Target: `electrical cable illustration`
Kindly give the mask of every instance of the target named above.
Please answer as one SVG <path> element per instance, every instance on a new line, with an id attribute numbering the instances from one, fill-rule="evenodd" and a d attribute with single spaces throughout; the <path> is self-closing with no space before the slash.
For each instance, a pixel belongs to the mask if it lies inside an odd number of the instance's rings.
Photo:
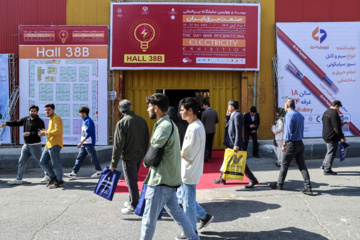
<path id="1" fill-rule="evenodd" d="M 308 87 L 310 91 L 314 93 L 314 94 L 326 107 L 330 107 L 331 106 L 331 102 L 308 78 L 301 73 L 297 67 L 293 64 L 291 60 L 288 60 L 291 62 L 285 66 L 290 72 L 291 72 L 298 78 Z M 352 131 L 354 135 L 358 136 L 360 135 L 360 131 L 352 122 L 348 122 L 350 130 Z M 339 109 L 339 113 L 342 114 L 342 113 Z"/>
<path id="2" fill-rule="evenodd" d="M 278 27 L 276 27 L 277 33 L 280 38 L 305 62 L 308 66 L 312 68 L 317 75 L 321 78 L 324 79 L 327 84 L 336 92 L 338 91 L 338 88 L 336 86 L 322 70 L 305 54 L 303 50 L 302 50 Z"/>

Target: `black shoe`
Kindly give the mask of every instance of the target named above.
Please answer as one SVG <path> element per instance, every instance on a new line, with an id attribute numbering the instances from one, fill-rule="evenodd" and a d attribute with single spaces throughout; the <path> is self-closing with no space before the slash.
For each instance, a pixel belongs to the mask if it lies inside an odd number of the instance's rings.
<path id="1" fill-rule="evenodd" d="M 49 186 L 49 189 L 53 189 L 61 187 L 63 187 L 64 183 L 63 181 L 56 181 L 55 183 Z"/>
<path id="2" fill-rule="evenodd" d="M 209 214 L 206 214 L 204 219 L 200 219 L 200 223 L 198 229 L 198 231 L 202 231 L 204 229 L 213 221 L 214 218 L 215 217 Z"/>
<path id="3" fill-rule="evenodd" d="M 330 169 L 329 171 L 325 171 L 324 169 L 324 175 L 337 175 L 337 172 L 334 172 Z"/>
<path id="4" fill-rule="evenodd" d="M 226 181 L 222 179 L 216 179 L 218 180 L 214 179 L 213 181 L 215 184 L 219 184 L 224 185 L 226 184 Z"/>
<path id="5" fill-rule="evenodd" d="M 301 193 L 309 195 L 312 195 L 313 193 L 311 188 L 307 187 L 305 187 L 305 188 L 301 190 Z"/>
<path id="6" fill-rule="evenodd" d="M 208 162 L 209 158 L 207 157 L 205 157 L 204 161 L 207 162 Z"/>
<path id="7" fill-rule="evenodd" d="M 55 178 L 51 178 L 50 180 L 46 185 L 46 187 L 50 187 L 49 186 L 54 184 L 56 181 L 56 176 Z"/>
<path id="8" fill-rule="evenodd" d="M 183 240 L 183 239 L 187 240 L 188 239 L 183 232 L 174 238 L 176 239 L 174 240 Z M 195 230 L 195 233 L 198 234 L 197 230 Z"/>
<path id="9" fill-rule="evenodd" d="M 259 183 L 258 182 L 257 180 L 250 180 L 249 184 L 244 187 L 247 188 L 254 188 L 255 185 Z"/>
<path id="10" fill-rule="evenodd" d="M 269 183 L 268 186 L 272 189 L 283 190 L 283 186 L 282 185 L 278 185 L 275 181 L 274 183 Z"/>
<path id="11" fill-rule="evenodd" d="M 281 164 L 277 162 L 277 163 L 274 164 L 278 167 L 281 167 Z"/>

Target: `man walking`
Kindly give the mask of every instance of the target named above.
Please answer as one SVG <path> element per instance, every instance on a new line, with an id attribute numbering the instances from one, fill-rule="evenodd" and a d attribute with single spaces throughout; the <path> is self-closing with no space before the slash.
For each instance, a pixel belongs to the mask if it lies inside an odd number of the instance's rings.
<path id="1" fill-rule="evenodd" d="M 33 105 L 29 107 L 29 114 L 31 115 L 20 119 L 16 121 L 11 121 L 0 124 L 3 129 L 7 126 L 12 127 L 23 126 L 23 131 L 22 135 L 24 136 L 24 144 L 21 150 L 21 154 L 19 160 L 18 173 L 16 178 L 7 182 L 8 184 L 13 185 L 18 185 L 22 184 L 22 179 L 27 166 L 28 160 L 32 155 L 35 160 L 40 166 L 40 160 L 42 152 L 41 145 L 41 139 L 38 134 L 38 129 L 44 129 L 45 127 L 43 120 L 37 115 L 39 110 L 38 106 Z M 51 179 L 47 174 L 40 182 L 47 182 Z"/>
<path id="2" fill-rule="evenodd" d="M 110 169 L 113 172 L 116 168 L 121 158 L 122 168 L 129 191 L 129 201 L 124 203 L 125 208 L 120 211 L 125 214 L 133 214 L 139 200 L 138 179 L 138 172 L 140 168 L 143 157 L 144 158 L 149 142 L 149 132 L 147 123 L 143 118 L 137 115 L 132 111 L 131 104 L 129 100 L 124 99 L 119 102 L 119 111 L 122 115 L 117 124 L 114 135 L 114 140 L 112 158 Z"/>
<path id="3" fill-rule="evenodd" d="M 312 190 L 310 181 L 310 177 L 304 160 L 304 145 L 302 139 L 303 139 L 304 125 L 304 117 L 300 113 L 295 110 L 295 103 L 294 99 L 288 98 L 285 103 L 285 109 L 287 112 L 284 119 L 284 141 L 282 146 L 282 150 L 284 153 L 280 171 L 277 183 L 269 183 L 269 188 L 283 190 L 284 183 L 291 161 L 295 158 L 296 162 L 304 180 L 304 189 L 301 190 L 302 193 L 307 194 L 312 194 Z"/>
<path id="4" fill-rule="evenodd" d="M 42 129 L 39 133 L 39 137 L 47 136 L 46 144 L 40 160 L 40 164 L 50 177 L 50 181 L 45 185 L 50 188 L 55 188 L 62 187 L 63 185 L 62 177 L 63 173 L 62 165 L 61 161 L 60 152 L 63 146 L 63 125 L 62 120 L 55 112 L 55 105 L 51 103 L 45 104 L 45 113 L 49 120 L 48 130 Z M 52 164 L 49 163 L 51 159 Z"/>
<path id="5" fill-rule="evenodd" d="M 346 140 L 342 131 L 342 125 L 340 117 L 338 113 L 339 110 L 342 105 L 340 101 L 336 100 L 332 102 L 332 103 L 329 109 L 325 111 L 322 118 L 323 126 L 323 131 L 322 135 L 327 147 L 327 152 L 324 160 L 322 166 L 323 171 L 324 169 L 324 175 L 337 175 L 337 173 L 332 170 L 332 165 L 338 149 L 339 141 L 346 142 Z"/>
<path id="6" fill-rule="evenodd" d="M 182 119 L 187 121 L 189 124 L 186 131 L 181 153 L 181 175 L 182 181 L 181 186 L 178 190 L 184 210 L 194 230 L 196 230 L 197 216 L 200 218 L 200 225 L 198 230 L 202 230 L 210 224 L 214 217 L 210 215 L 196 202 L 196 185 L 198 184 L 203 173 L 204 162 L 205 138 L 205 130 L 201 121 L 197 118 L 197 114 L 199 107 L 197 100 L 193 97 L 188 97 L 180 100 L 180 112 Z M 187 239 L 183 232 L 175 239 Z"/>
<path id="7" fill-rule="evenodd" d="M 76 161 L 71 173 L 65 173 L 64 176 L 72 178 L 76 178 L 76 175 L 81 167 L 82 164 L 88 154 L 91 156 L 92 162 L 94 164 L 96 171 L 91 177 L 96 178 L 100 177 L 102 172 L 100 164 L 96 154 L 95 146 L 96 140 L 96 136 L 95 125 L 93 121 L 89 116 L 89 107 L 82 107 L 79 109 L 79 113 L 82 119 L 83 119 L 81 135 L 81 140 L 77 147 L 80 148 Z"/>
<path id="8" fill-rule="evenodd" d="M 210 108 L 210 103 L 208 102 L 204 102 L 202 107 L 206 110 L 202 113 L 201 117 L 201 121 L 203 124 L 205 128 L 206 134 L 205 157 L 205 162 L 207 162 L 212 156 L 212 149 L 213 141 L 216 130 L 216 129 L 215 125 L 219 122 L 217 112 L 214 110 Z"/>
<path id="9" fill-rule="evenodd" d="M 247 151 L 247 149 L 249 141 L 250 136 L 251 136 L 253 143 L 253 157 L 258 158 L 259 158 L 258 150 L 257 131 L 259 127 L 260 123 L 260 120 L 259 113 L 257 113 L 257 110 L 255 106 L 251 106 L 253 107 L 250 107 L 250 112 L 246 113 L 244 116 L 244 151 Z"/>
<path id="10" fill-rule="evenodd" d="M 237 100 L 230 100 L 228 103 L 228 108 L 225 120 L 226 122 L 225 131 L 224 144 L 226 147 L 234 150 L 235 153 L 242 149 L 243 145 L 242 137 L 243 121 L 243 117 L 241 113 L 238 109 L 239 108 L 239 104 Z M 245 174 L 250 180 L 249 184 L 244 187 L 246 188 L 253 188 L 258 182 L 258 181 L 251 171 L 246 163 L 245 170 Z M 223 174 L 223 172 L 218 180 L 212 180 L 217 184 L 222 184 L 222 185 L 226 184 L 226 181 L 222 179 Z"/>
<path id="11" fill-rule="evenodd" d="M 165 94 L 157 93 L 147 97 L 146 102 L 148 106 L 147 110 L 151 119 L 156 119 L 150 142 L 152 147 L 159 148 L 163 147 L 167 143 L 160 163 L 157 167 L 153 166 L 145 166 L 150 168 L 144 183 L 148 185 L 147 191 L 145 196 L 146 204 L 142 220 L 141 235 L 141 240 L 148 240 L 153 238 L 154 233 L 158 216 L 164 207 L 168 213 L 175 221 L 179 226 L 187 239 L 194 240 L 200 239 L 192 226 L 183 210 L 180 208 L 176 194 L 176 189 L 181 185 L 181 166 L 180 143 L 178 131 L 176 125 L 172 123 L 166 112 L 169 106 L 169 99 Z"/>

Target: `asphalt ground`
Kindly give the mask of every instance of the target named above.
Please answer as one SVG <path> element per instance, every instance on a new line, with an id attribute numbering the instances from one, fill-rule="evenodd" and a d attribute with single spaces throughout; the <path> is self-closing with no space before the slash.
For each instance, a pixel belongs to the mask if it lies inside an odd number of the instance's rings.
<path id="1" fill-rule="evenodd" d="M 295 163 L 291 165 L 283 190 L 272 190 L 268 188 L 267 183 L 276 181 L 280 169 L 274 165 L 273 159 L 265 158 L 258 159 L 248 158 L 248 164 L 261 183 L 253 189 L 247 189 L 240 187 L 205 189 L 197 191 L 197 199 L 207 212 L 215 216 L 214 220 L 200 235 L 201 239 L 217 240 L 222 239 L 267 239 L 301 239 L 360 239 L 360 169 L 359 164 L 360 158 L 350 158 L 341 163 L 336 158 L 333 170 L 338 172 L 338 176 L 324 176 L 320 167 L 322 160 L 312 160 L 306 161 L 310 173 L 314 194 L 310 196 L 299 193 L 304 183 Z M 129 198 L 127 193 L 115 194 L 112 203 L 92 193 L 98 180 L 89 177 L 94 171 L 93 166 L 83 166 L 78 174 L 78 179 L 72 180 L 65 179 L 65 187 L 56 189 L 47 189 L 44 183 L 40 183 L 43 173 L 40 168 L 29 169 L 25 172 L 23 185 L 11 186 L 5 183 L 16 176 L 16 170 L 0 170 L 0 240 L 37 239 L 112 239 L 131 240 L 140 238 L 141 218 L 135 215 L 125 215 L 120 212 L 124 202 Z M 155 240 L 172 240 L 181 230 L 165 212 L 162 220 L 158 221 L 154 237 Z M 70 167 L 63 172 L 71 172 Z"/>

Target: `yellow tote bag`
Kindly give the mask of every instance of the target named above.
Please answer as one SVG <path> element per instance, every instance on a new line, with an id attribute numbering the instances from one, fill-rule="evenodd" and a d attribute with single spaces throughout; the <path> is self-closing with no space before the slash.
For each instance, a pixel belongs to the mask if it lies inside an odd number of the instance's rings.
<path id="1" fill-rule="evenodd" d="M 246 163 L 247 153 L 246 151 L 238 151 L 236 154 L 233 149 L 226 149 L 225 152 L 223 166 L 223 175 L 222 179 L 225 180 L 238 180 L 242 181 L 244 177 L 245 167 Z"/>

